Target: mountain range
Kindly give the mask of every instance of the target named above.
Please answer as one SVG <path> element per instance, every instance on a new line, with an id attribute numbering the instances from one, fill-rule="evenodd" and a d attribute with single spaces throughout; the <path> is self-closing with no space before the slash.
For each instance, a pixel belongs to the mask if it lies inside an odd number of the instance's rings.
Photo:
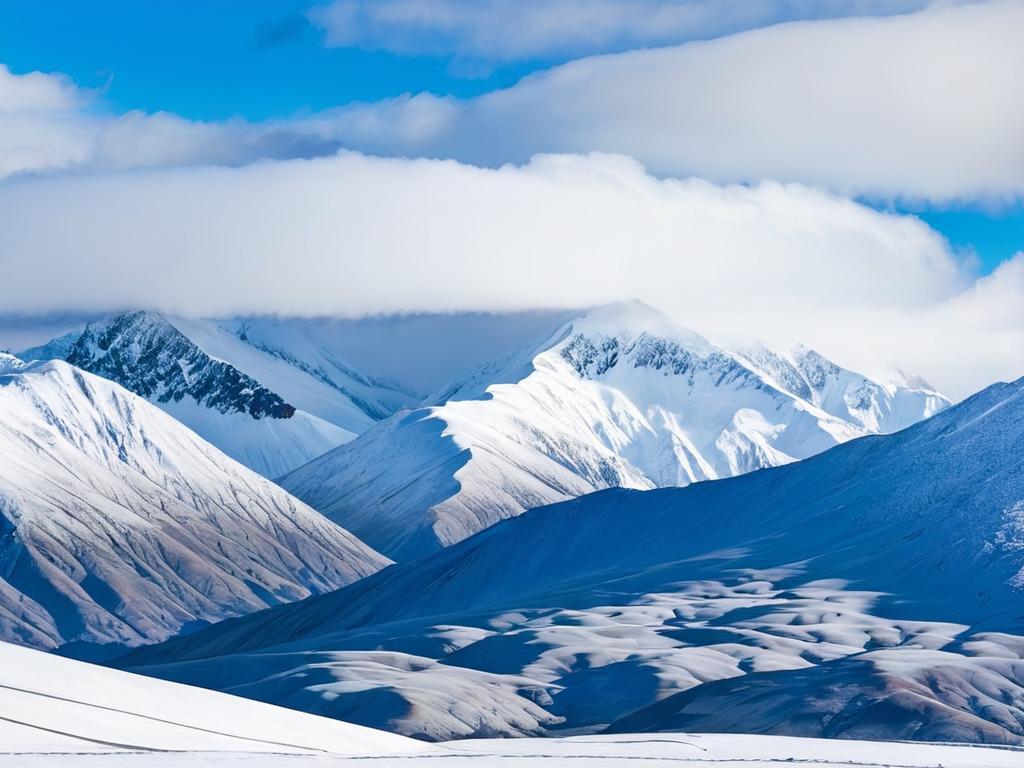
<path id="1" fill-rule="evenodd" d="M 128 648 L 118 667 L 427 739 L 672 731 L 685 730 L 1018 744 L 1024 742 L 1024 465 L 1015 450 L 1024 434 L 1024 381 L 992 387 L 955 406 L 918 378 L 873 379 L 843 368 L 810 349 L 724 348 L 635 301 L 584 310 L 499 316 L 417 316 L 358 320 L 248 317 L 198 320 L 145 312 L 111 314 L 0 364 L 0 639 L 104 660 Z"/>
<path id="2" fill-rule="evenodd" d="M 426 738 L 666 730 L 1024 744 L 1024 596 L 1024 379 L 991 387 L 921 423 L 893 435 L 863 437 L 802 461 L 722 480 L 663 490 L 612 489 L 528 512 L 420 559 L 399 564 L 336 592 L 233 620 L 132 654 L 120 663 L 133 670 Z"/>

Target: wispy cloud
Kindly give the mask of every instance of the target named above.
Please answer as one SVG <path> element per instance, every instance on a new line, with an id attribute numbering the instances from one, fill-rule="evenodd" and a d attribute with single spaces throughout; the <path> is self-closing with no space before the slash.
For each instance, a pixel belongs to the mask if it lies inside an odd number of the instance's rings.
<path id="1" fill-rule="evenodd" d="M 580 56 L 705 39 L 789 20 L 900 13 L 926 8 L 929 0 L 339 0 L 310 9 L 310 18 L 324 29 L 327 45 L 392 51 L 401 54 L 447 55 L 495 63 L 527 59 Z"/>

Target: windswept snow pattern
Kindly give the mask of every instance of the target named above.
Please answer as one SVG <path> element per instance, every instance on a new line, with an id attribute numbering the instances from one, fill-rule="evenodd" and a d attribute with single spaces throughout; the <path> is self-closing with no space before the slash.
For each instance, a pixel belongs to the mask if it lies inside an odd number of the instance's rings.
<path id="1" fill-rule="evenodd" d="M 337 592 L 230 621 L 135 653 L 121 662 L 131 669 L 432 739 L 525 733 L 670 731 L 747 732 L 805 736 L 1024 744 L 1024 556 L 1019 509 L 1024 508 L 1024 379 L 997 385 L 903 432 L 852 441 L 805 461 L 720 481 L 655 491 L 609 490 L 523 514 L 420 560 L 399 564 Z"/>
<path id="2" fill-rule="evenodd" d="M 0 352 L 0 374 L 14 373 L 25 368 L 27 364 L 19 358 L 8 353 Z"/>
<path id="3" fill-rule="evenodd" d="M 233 461 L 168 415 L 118 385 L 60 361 L 29 365 L 0 376 L 0 593 L 0 638 L 48 649 L 72 642 L 134 644 L 161 640 L 190 627 L 335 589 L 380 569 L 388 560 L 272 483 Z"/>
<path id="4" fill-rule="evenodd" d="M 405 561 L 449 545 L 524 510 L 612 487 L 651 489 L 727 477 L 806 458 L 858 436 L 897 428 L 933 414 L 949 403 L 933 392 L 877 385 L 806 351 L 790 369 L 781 356 L 761 359 L 771 370 L 724 350 L 643 305 L 631 302 L 595 309 L 555 330 L 554 334 L 448 390 L 443 404 L 399 414 L 281 479 L 285 487 L 392 558 Z"/>

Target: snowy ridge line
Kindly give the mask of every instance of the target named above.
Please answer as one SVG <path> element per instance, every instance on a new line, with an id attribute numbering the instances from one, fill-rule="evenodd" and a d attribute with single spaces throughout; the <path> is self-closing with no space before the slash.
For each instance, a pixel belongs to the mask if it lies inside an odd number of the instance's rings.
<path id="1" fill-rule="evenodd" d="M 241 741 L 327 753 L 328 750 L 316 747 L 242 736 L 221 731 L 185 724 L 180 722 L 113 707 L 88 702 L 8 685 L 0 683 L 0 688 L 15 692 L 83 706 L 93 709 L 112 712 L 151 721 L 183 728 L 190 730 L 236 739 Z M 0 716 L 0 718 L 19 724 L 81 739 L 111 746 L 127 746 L 88 738 L 70 733 L 66 733 L 30 723 L 16 721 Z M 144 747 L 129 747 L 131 748 L 163 752 L 175 750 L 155 749 Z"/>
<path id="2" fill-rule="evenodd" d="M 802 460 L 854 438 L 897 431 L 945 408 L 950 402 L 930 389 L 882 384 L 845 369 L 808 349 L 784 356 L 764 349 L 747 357 L 718 346 L 639 302 L 625 302 L 589 310 L 513 353 L 477 367 L 469 377 L 442 390 L 414 410 L 400 412 L 344 444 L 279 478 L 281 485 L 394 560 L 409 561 L 452 544 L 524 511 L 612 487 L 642 489 L 684 486 Z"/>

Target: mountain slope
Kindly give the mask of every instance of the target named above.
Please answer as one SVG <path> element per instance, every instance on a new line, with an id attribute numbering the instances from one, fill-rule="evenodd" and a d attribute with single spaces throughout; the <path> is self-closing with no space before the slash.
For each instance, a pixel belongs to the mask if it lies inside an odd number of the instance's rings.
<path id="1" fill-rule="evenodd" d="M 60 356 L 77 366 L 114 381 L 158 405 L 228 454 L 267 477 L 275 477 L 354 437 L 356 431 L 297 408 L 255 377 L 202 348 L 168 319 L 156 313 L 136 312 L 118 314 L 89 325 L 72 340 L 65 337 L 23 354 L 28 359 L 63 352 Z M 360 431 L 374 421 L 354 408 L 360 417 L 353 425 Z M 185 327 L 196 335 L 204 327 L 196 323 Z"/>
<path id="2" fill-rule="evenodd" d="M 889 434 L 906 428 L 948 407 L 950 402 L 921 380 L 900 375 L 887 382 L 875 382 L 862 375 L 844 369 L 812 350 L 799 346 L 790 353 L 781 354 L 762 347 L 747 353 L 747 360 L 751 366 L 796 396 L 847 422 L 858 424 L 869 433 Z"/>
<path id="3" fill-rule="evenodd" d="M 805 458 L 845 441 L 884 428 L 898 398 L 898 419 L 920 420 L 948 402 L 933 393 L 883 388 L 818 358 L 828 386 L 813 390 L 804 380 L 806 399 L 741 357 L 726 351 L 633 301 L 592 310 L 500 364 L 485 367 L 444 395 L 444 404 L 399 414 L 281 479 L 286 488 L 394 559 L 407 560 L 457 542 L 488 526 L 527 509 L 615 486 L 646 489 L 725 477 Z M 857 409 L 834 407 L 848 392 Z"/>
<path id="4" fill-rule="evenodd" d="M 162 639 L 190 626 L 248 612 L 343 586 L 386 565 L 386 559 L 276 486 L 227 457 L 160 410 L 116 384 L 59 361 L 26 366 L 0 376 L 0 596 L 0 637 L 48 649 L 69 642 L 137 644 Z"/>
<path id="5" fill-rule="evenodd" d="M 466 733 L 458 708 L 467 701 L 488 717 L 476 729 L 516 736 L 531 719 L 533 732 L 601 728 L 740 731 L 826 736 L 1024 743 L 1024 401 L 1024 381 L 997 385 L 899 434 L 858 439 L 805 461 L 724 480 L 655 491 L 608 490 L 520 515 L 418 561 L 397 565 L 343 590 L 219 625 L 136 653 L 123 663 L 149 673 L 368 723 L 385 711 L 401 733 L 424 728 L 422 709 L 362 710 L 359 702 L 430 697 L 435 739 Z"/>

